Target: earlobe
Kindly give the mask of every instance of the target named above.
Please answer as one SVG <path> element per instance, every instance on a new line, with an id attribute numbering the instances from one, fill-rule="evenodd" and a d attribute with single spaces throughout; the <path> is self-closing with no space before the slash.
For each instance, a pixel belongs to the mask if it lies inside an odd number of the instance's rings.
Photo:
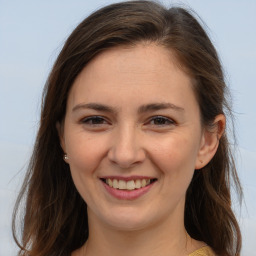
<path id="1" fill-rule="evenodd" d="M 219 141 L 225 130 L 225 126 L 226 122 L 225 116 L 223 114 L 217 115 L 211 128 L 205 128 L 202 135 L 201 143 L 196 162 L 195 169 L 200 169 L 207 165 L 214 156 L 217 150 L 219 145 Z"/>

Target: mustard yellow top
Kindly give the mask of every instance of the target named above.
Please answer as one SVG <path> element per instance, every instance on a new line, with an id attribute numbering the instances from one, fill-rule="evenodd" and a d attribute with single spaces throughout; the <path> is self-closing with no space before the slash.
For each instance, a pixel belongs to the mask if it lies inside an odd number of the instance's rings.
<path id="1" fill-rule="evenodd" d="M 191 256 L 216 256 L 216 255 L 209 246 L 205 246 L 197 250 L 190 254 L 188 255 Z"/>

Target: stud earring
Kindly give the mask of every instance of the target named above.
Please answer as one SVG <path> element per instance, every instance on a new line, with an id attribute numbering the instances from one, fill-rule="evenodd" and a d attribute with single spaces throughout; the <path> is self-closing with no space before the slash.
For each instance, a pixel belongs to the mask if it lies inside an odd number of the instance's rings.
<path id="1" fill-rule="evenodd" d="M 66 153 L 65 153 L 63 157 L 64 161 L 68 162 L 66 161 L 68 161 L 68 157 Z"/>

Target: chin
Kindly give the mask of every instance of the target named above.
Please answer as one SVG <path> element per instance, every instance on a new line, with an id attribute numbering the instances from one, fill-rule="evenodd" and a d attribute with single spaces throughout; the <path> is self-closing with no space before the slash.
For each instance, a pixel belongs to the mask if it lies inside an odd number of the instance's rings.
<path id="1" fill-rule="evenodd" d="M 130 217 L 126 217 L 128 218 L 118 219 L 111 220 L 107 223 L 114 229 L 122 231 L 137 231 L 145 229 L 147 226 L 147 222 L 143 221 L 135 220 L 130 218 Z"/>
<path id="2" fill-rule="evenodd" d="M 136 231 L 144 229 L 149 226 L 154 222 L 153 218 L 146 213 L 146 214 L 142 212 L 138 213 L 138 211 L 134 211 L 131 209 L 122 209 L 122 210 L 114 212 L 112 211 L 104 220 L 107 225 L 111 226 L 111 228 L 116 229 L 122 231 Z"/>

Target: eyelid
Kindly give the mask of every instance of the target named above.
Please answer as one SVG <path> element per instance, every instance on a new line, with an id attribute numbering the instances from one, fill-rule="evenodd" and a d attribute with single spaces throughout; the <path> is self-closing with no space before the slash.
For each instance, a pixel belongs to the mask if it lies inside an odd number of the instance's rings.
<path id="1" fill-rule="evenodd" d="M 160 115 L 150 117 L 146 122 L 145 125 L 148 125 L 161 128 L 161 127 L 172 126 L 177 124 L 176 121 L 169 117 L 164 116 Z M 79 122 L 82 124 L 90 126 L 95 126 L 110 125 L 111 123 L 106 117 L 99 115 L 93 115 L 91 116 L 87 116 L 81 119 Z M 151 124 L 151 122 L 156 120 L 158 119 L 167 123 L 159 124 Z M 99 123 L 93 123 L 94 120 L 95 122 L 98 118 Z"/>
<path id="2" fill-rule="evenodd" d="M 156 125 L 158 124 L 152 124 L 155 126 L 161 127 L 166 126 L 170 126 L 178 124 L 176 122 L 176 121 L 171 118 L 164 116 L 160 115 L 156 115 L 158 116 L 154 116 L 150 117 L 150 118 L 147 122 L 147 124 L 151 122 L 152 121 L 156 120 L 157 119 L 162 119 L 169 122 L 169 124 L 162 124 Z"/>
<path id="3" fill-rule="evenodd" d="M 111 123 L 103 116 L 97 115 L 91 115 L 93 116 L 88 116 L 81 119 L 80 122 L 80 123 L 85 124 L 97 126 L 98 125 L 103 125 L 107 123 L 107 124 Z M 95 124 L 91 123 L 91 124 L 86 122 L 90 121 L 97 120 L 95 119 L 100 119 L 105 123 Z"/>

